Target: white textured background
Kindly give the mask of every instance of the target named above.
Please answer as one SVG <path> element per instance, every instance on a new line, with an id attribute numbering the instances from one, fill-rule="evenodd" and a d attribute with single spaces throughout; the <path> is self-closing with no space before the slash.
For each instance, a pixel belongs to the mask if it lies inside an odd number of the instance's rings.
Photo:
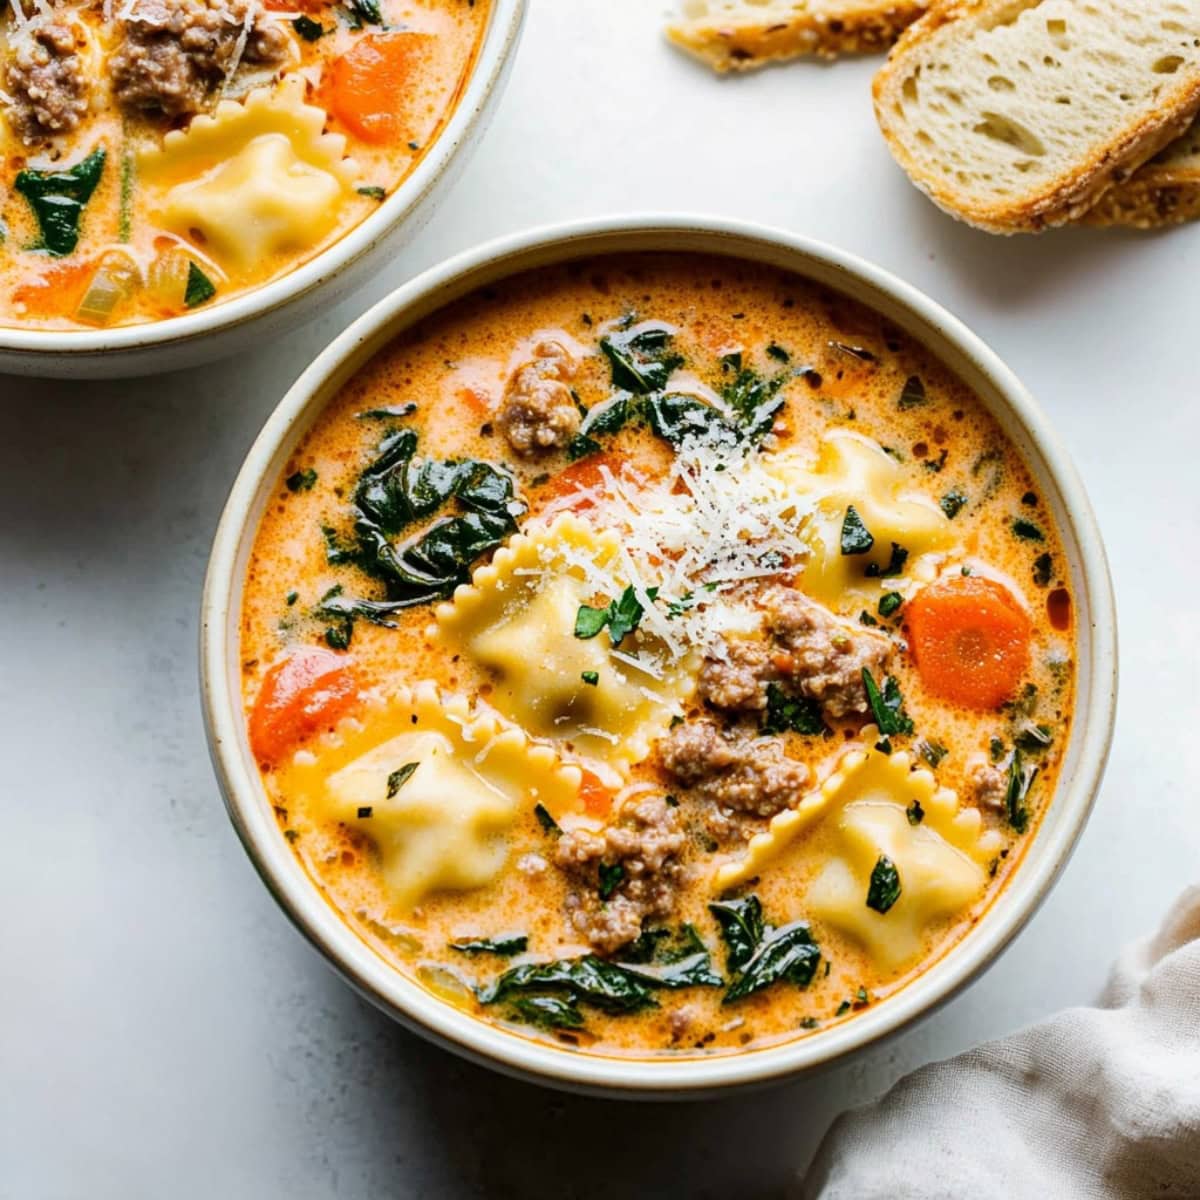
<path id="1" fill-rule="evenodd" d="M 1200 810 L 1191 776 L 1200 711 L 1196 666 L 1200 415 L 1194 366 L 1200 331 L 1200 227 L 1159 237 L 1067 232 L 1037 240 L 999 241 L 955 225 L 915 194 L 894 166 L 875 129 L 869 103 L 870 63 L 792 67 L 718 82 L 661 43 L 656 0 L 535 0 L 506 101 L 480 151 L 425 235 L 363 294 L 291 337 L 242 360 L 155 380 L 97 385 L 40 384 L 0 377 L 0 1038 L 0 1196 L 14 1200 L 383 1197 L 767 1196 L 783 1190 L 837 1110 L 877 1094 L 907 1069 L 1096 994 L 1116 945 L 1150 927 L 1175 893 L 1200 874 Z M 528 224 L 638 208 L 706 210 L 769 222 L 841 245 L 901 274 L 965 319 L 1009 361 L 1047 408 L 1075 455 L 1107 535 L 1121 608 L 1123 693 L 1117 743 L 1098 809 L 1064 880 L 1019 942 L 984 980 L 921 1028 L 821 1078 L 721 1102 L 646 1107 L 572 1098 L 502 1079 L 426 1046 L 359 1001 L 293 932 L 255 877 L 226 820 L 206 758 L 196 693 L 196 609 L 209 541 L 236 467 L 262 421 L 316 348 L 395 284 L 453 251 Z"/>

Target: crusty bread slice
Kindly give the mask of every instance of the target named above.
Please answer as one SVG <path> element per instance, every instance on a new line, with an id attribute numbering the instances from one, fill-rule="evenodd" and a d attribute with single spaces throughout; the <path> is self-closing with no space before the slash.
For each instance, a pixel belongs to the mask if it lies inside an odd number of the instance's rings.
<path id="1" fill-rule="evenodd" d="M 877 118 L 894 156 L 916 184 L 951 215 L 1000 234 L 1035 230 L 1080 218 L 1110 186 L 1122 180 L 1185 130 L 1200 107 L 1200 0 L 939 0 L 900 40 L 873 85 Z"/>
<path id="2" fill-rule="evenodd" d="M 1185 134 L 1135 172 L 1129 179 L 1106 192 L 1097 204 L 1082 219 L 1083 223 L 1098 226 L 1116 225 L 1147 229 L 1179 224 L 1200 218 L 1200 120 Z"/>
<path id="3" fill-rule="evenodd" d="M 890 47 L 900 33 L 926 10 L 930 0 L 682 0 L 680 13 L 666 27 L 669 39 L 719 72 L 742 71 L 770 63 L 806 56 L 833 58 L 843 54 L 880 52 Z"/>

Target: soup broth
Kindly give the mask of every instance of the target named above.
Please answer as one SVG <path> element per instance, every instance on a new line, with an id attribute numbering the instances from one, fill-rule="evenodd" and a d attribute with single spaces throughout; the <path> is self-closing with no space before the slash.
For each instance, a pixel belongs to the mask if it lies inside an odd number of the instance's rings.
<path id="1" fill-rule="evenodd" d="M 786 273 L 729 259 L 647 254 L 585 261 L 515 277 L 453 305 L 400 336 L 342 388 L 294 452 L 262 520 L 246 575 L 241 641 L 249 738 L 283 834 L 327 900 L 381 957 L 455 1006 L 529 1035 L 608 1055 L 719 1054 L 804 1036 L 882 1003 L 966 935 L 1014 871 L 1052 796 L 1072 717 L 1074 629 L 1062 542 L 1028 466 L 975 396 L 921 346 L 862 306 Z"/>
<path id="2" fill-rule="evenodd" d="M 467 78 L 490 10 L 487 0 L 356 0 L 348 5 L 312 0 L 12 0 L 0 18 L 0 135 L 5 151 L 0 252 L 0 323 L 53 330 L 155 321 L 223 301 L 278 278 L 328 247 L 372 213 L 399 186 L 436 140 Z"/>

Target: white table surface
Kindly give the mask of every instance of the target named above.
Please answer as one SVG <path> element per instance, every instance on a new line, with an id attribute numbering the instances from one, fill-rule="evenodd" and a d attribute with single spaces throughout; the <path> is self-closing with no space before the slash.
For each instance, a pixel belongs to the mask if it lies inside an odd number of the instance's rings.
<path id="1" fill-rule="evenodd" d="M 292 336 L 240 360 L 159 379 L 92 385 L 0 380 L 0 728 L 3 748 L 0 916 L 0 1196 L 14 1200 L 252 1197 L 775 1195 L 788 1184 L 838 1110 L 876 1095 L 907 1070 L 1096 995 L 1116 946 L 1152 926 L 1172 898 L 1200 872 L 1200 809 L 1189 777 L 1200 712 L 1196 671 L 1200 414 L 1194 372 L 1200 329 L 1200 227 L 1157 237 L 1072 231 L 1006 242 L 954 225 L 914 192 L 888 157 L 870 114 L 870 62 L 788 68 L 721 82 L 672 52 L 658 36 L 662 5 L 654 0 L 532 0 L 525 41 L 500 113 L 458 187 L 417 242 L 363 293 Z M 498 1077 L 424 1044 L 357 999 L 292 930 L 258 881 L 227 822 L 207 760 L 196 690 L 197 602 L 211 535 L 238 463 L 264 418 L 316 348 L 391 287 L 452 252 L 529 224 L 633 209 L 704 210 L 765 221 L 835 243 L 895 271 L 959 314 L 1004 356 L 1052 414 L 1089 486 L 1109 548 L 1121 612 L 1123 692 L 1116 744 L 1098 807 L 1064 879 L 1018 943 L 982 981 L 921 1027 L 823 1077 L 720 1102 L 648 1106 L 574 1098 Z"/>

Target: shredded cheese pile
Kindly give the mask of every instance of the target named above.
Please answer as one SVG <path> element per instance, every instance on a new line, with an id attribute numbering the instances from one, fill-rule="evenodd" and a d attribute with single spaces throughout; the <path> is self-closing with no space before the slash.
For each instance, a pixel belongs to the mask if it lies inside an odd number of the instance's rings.
<path id="1" fill-rule="evenodd" d="M 567 494 L 554 508 L 575 508 L 594 525 L 619 531 L 621 553 L 605 566 L 580 553 L 568 556 L 599 595 L 616 598 L 629 586 L 644 610 L 640 626 L 676 660 L 695 648 L 720 653 L 722 632 L 747 627 L 748 607 L 735 595 L 750 581 L 770 579 L 797 570 L 810 551 L 799 530 L 811 506 L 762 466 L 761 452 L 707 438 L 686 438 L 665 477 L 653 480 L 616 474 L 604 466 L 599 484 Z M 633 654 L 630 662 L 654 675 L 654 664 L 643 654 Z"/>

